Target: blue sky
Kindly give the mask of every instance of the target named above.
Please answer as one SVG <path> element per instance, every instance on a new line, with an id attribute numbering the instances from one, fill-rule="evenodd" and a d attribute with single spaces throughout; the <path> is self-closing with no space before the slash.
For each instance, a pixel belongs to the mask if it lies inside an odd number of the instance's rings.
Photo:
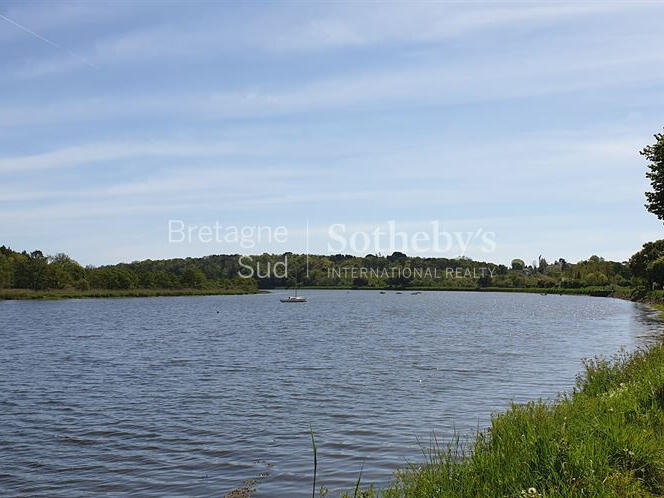
<path id="1" fill-rule="evenodd" d="M 27 2 L 0 3 L 0 242 L 20 250 L 40 248 L 47 253 L 65 252 L 85 264 L 237 252 L 292 251 L 328 252 L 328 226 L 341 222 L 350 230 L 368 231 L 391 220 L 410 234 L 437 219 L 447 232 L 494 232 L 496 250 L 486 254 L 477 243 L 465 255 L 503 263 L 517 256 L 529 262 L 539 255 L 576 261 L 594 254 L 623 261 L 646 241 L 662 237 L 662 223 L 643 209 L 646 166 L 638 152 L 664 124 L 664 4 L 656 2 L 485 3 L 199 2 Z M 259 244 L 249 251 L 227 243 L 168 244 L 168 222 L 171 218 L 194 224 L 286 226 L 290 232 L 287 244 Z"/>

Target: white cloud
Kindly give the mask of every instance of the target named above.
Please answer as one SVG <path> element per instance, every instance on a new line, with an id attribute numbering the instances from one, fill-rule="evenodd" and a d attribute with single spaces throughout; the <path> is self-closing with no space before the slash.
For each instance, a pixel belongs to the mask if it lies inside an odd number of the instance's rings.
<path id="1" fill-rule="evenodd" d="M 86 26 L 97 26 L 117 19 L 124 16 L 134 15 L 144 9 L 140 2 L 112 2 L 97 0 L 93 2 L 82 0 L 69 0 L 65 2 L 43 1 L 34 1 L 17 3 L 0 11 L 5 16 L 35 32 L 42 35 L 48 35 L 63 30 L 69 30 Z M 0 41 L 11 41 L 28 37 L 29 35 L 18 29 L 0 29 Z"/>
<path id="2" fill-rule="evenodd" d="M 286 175 L 298 170 L 303 176 L 311 176 L 316 170 L 304 165 L 319 165 L 323 170 L 331 166 L 353 170 L 357 176 L 363 171 L 390 171 L 390 178 L 397 181 L 412 180 L 457 180 L 466 178 L 466 170 L 458 164 L 489 165 L 494 169 L 504 166 L 525 178 L 539 177 L 542 168 L 551 168 L 559 172 L 578 169 L 582 163 L 585 172 L 610 171 L 622 165 L 641 161 L 638 152 L 648 142 L 641 136 L 626 135 L 612 130 L 578 130 L 566 133 L 531 134 L 510 138 L 486 139 L 482 148 L 474 148 L 472 139 L 442 139 L 437 136 L 422 136 L 409 139 L 408 145 L 387 142 L 381 137 L 364 137 L 360 142 L 353 142 L 344 135 L 332 137 L 318 134 L 305 141 L 279 136 L 279 128 L 251 128 L 228 139 L 185 140 L 162 136 L 153 140 L 85 143 L 34 154 L 0 157 L 0 173 L 20 173 L 85 166 L 91 167 L 99 163 L 121 160 L 126 164 L 135 164 L 144 159 L 176 159 L 182 164 L 173 167 L 170 162 L 161 167 L 149 166 L 143 168 L 190 171 L 210 175 L 217 169 L 229 175 L 241 170 L 244 177 L 267 174 L 272 171 Z M 417 164 L 416 168 L 403 169 L 403 164 Z"/>
<path id="3" fill-rule="evenodd" d="M 0 158 L 0 173 L 15 171 L 25 171 L 75 166 L 99 162 L 129 158 L 154 157 L 212 157 L 228 154 L 234 150 L 232 145 L 225 143 L 210 144 L 194 143 L 151 142 L 147 141 L 140 143 L 97 143 L 74 146 L 43 153 L 25 156 Z"/>
<path id="4" fill-rule="evenodd" d="M 605 14 L 658 10 L 658 5 L 614 2 L 539 4 L 456 4 L 443 3 L 373 4 L 343 3 L 320 5 L 315 14 L 301 13 L 299 8 L 287 13 L 273 11 L 237 22 L 226 12 L 210 12 L 201 21 L 201 16 L 179 17 L 175 11 L 167 22 L 139 26 L 119 35 L 99 35 L 89 41 L 79 60 L 63 54 L 29 61 L 14 71 L 15 76 L 22 78 L 43 76 L 52 73 L 60 73 L 84 66 L 86 60 L 98 66 L 134 61 L 184 57 L 203 58 L 236 52 L 257 51 L 272 53 L 294 53 L 317 52 L 341 48 L 399 44 L 403 46 L 444 42 L 449 39 L 488 29 L 534 28 L 546 23 L 553 23 L 568 19 Z M 62 10 L 52 19 L 26 11 L 16 16 L 37 29 L 96 19 L 101 9 L 78 3 L 76 8 Z"/>
<path id="5" fill-rule="evenodd" d="M 616 55 L 599 57 L 595 50 L 585 52 L 570 60 L 567 53 L 544 59 L 537 54 L 521 59 L 492 60 L 488 59 L 472 60 L 432 67 L 417 67 L 358 73 L 301 84 L 285 91 L 256 90 L 172 95 L 113 96 L 109 98 L 86 98 L 36 105 L 4 105 L 0 111 L 0 126 L 11 127 L 42 123 L 110 120 L 134 118 L 149 115 L 155 118 L 173 115 L 202 119 L 215 119 L 268 116 L 328 110 L 373 109 L 386 105 L 438 105 L 486 102 L 637 84 L 658 83 L 664 80 L 664 53 L 654 46 L 642 48 L 637 57 L 622 50 Z"/>
<path id="6" fill-rule="evenodd" d="M 525 3 L 507 4 L 491 3 L 411 2 L 410 3 L 364 4 L 342 4 L 341 12 L 325 12 L 310 20 L 304 20 L 294 29 L 284 29 L 277 32 L 269 32 L 257 41 L 262 48 L 272 51 L 286 51 L 307 52 L 341 47 L 386 44 L 406 44 L 440 42 L 469 33 L 490 29 L 523 26 L 531 29 L 542 24 L 570 18 L 635 9 L 635 4 L 619 3 L 605 3 L 529 4 Z"/>
<path id="7" fill-rule="evenodd" d="M 23 79 L 5 78 L 0 103 L 0 132 L 5 151 L 0 159 L 0 220 L 4 233 L 37 233 L 47 242 L 66 225 L 74 233 L 92 224 L 152 224 L 157 217 L 176 212 L 198 217 L 284 217 L 310 211 L 325 216 L 359 217 L 366 212 L 437 218 L 452 210 L 462 223 L 494 223 L 513 238 L 500 243 L 511 250 L 546 243 L 552 252 L 576 245 L 585 251 L 591 242 L 578 242 L 584 230 L 564 229 L 565 220 L 576 226 L 591 225 L 602 234 L 592 244 L 620 247 L 609 240 L 647 231 L 647 215 L 616 221 L 617 234 L 612 234 L 614 219 L 624 211 L 641 210 L 645 166 L 636 153 L 650 138 L 650 126 L 660 104 L 653 89 L 664 81 L 663 35 L 650 25 L 662 7 L 651 3 L 457 4 L 433 4 L 320 4 L 312 10 L 262 4 L 249 15 L 226 11 L 223 19 L 210 14 L 138 16 L 122 23 L 104 23 L 95 4 L 73 4 L 55 13 L 49 4 L 4 12 L 56 41 L 70 32 L 74 46 L 64 45 L 100 66 L 98 73 L 73 73 L 82 61 L 64 54 L 32 58 L 51 49 L 21 43 L 22 32 L 0 35 L 16 53 L 2 69 Z M 547 96 L 590 91 L 598 93 L 587 101 L 588 116 L 557 114 Z M 491 102 L 507 119 L 503 130 L 496 115 L 482 123 L 464 121 L 489 111 L 489 106 L 449 107 Z M 551 125 L 516 107 L 529 104 L 528 97 L 538 97 L 536 106 L 557 120 Z M 173 77 L 173 67 L 191 60 L 192 79 Z M 155 129 L 174 134 L 154 141 L 138 140 Z M 644 114 L 632 123 L 620 123 L 622 110 Z M 546 216 L 549 202 L 562 212 L 558 221 Z M 646 91 L 619 100 L 632 86 Z M 590 122 L 586 130 L 554 133 Z M 483 221 L 477 214 L 488 209 L 495 217 Z M 534 118 L 532 123 L 514 123 L 520 115 Z M 240 59 L 237 74 L 224 73 Z M 283 63 L 276 78 L 267 71 Z M 573 95 L 564 105 L 570 109 L 578 99 Z M 44 152 L 42 143 L 62 144 Z M 516 132 L 532 124 L 532 135 Z M 582 214 L 571 211 L 579 205 L 588 207 Z M 107 170 L 118 165 L 117 176 Z"/>
<path id="8" fill-rule="evenodd" d="M 286 188 L 286 182 L 314 181 L 321 176 L 319 172 L 288 168 L 254 168 L 248 171 L 234 164 L 215 167 L 194 167 L 186 165 L 170 169 L 166 172 L 160 171 L 147 175 L 146 179 L 120 183 L 112 185 L 60 190 L 55 188 L 22 190 L 18 187 L 0 191 L 0 202 L 37 201 L 80 201 L 85 203 L 92 199 L 103 199 L 112 198 L 122 202 L 121 198 L 130 197 L 139 197 L 146 198 L 152 196 L 158 198 L 164 194 L 177 194 L 180 198 L 192 194 L 198 197 L 205 195 L 217 196 L 222 195 L 227 199 L 234 199 L 246 192 L 277 187 L 281 189 Z"/>

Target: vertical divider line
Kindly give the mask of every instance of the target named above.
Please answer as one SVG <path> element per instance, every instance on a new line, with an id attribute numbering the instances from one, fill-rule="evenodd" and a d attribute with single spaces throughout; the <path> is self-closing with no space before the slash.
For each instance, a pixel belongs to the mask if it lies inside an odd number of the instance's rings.
<path id="1" fill-rule="evenodd" d="M 309 278 L 309 221 L 307 217 L 306 221 L 305 240 L 305 245 L 306 265 L 306 277 Z"/>

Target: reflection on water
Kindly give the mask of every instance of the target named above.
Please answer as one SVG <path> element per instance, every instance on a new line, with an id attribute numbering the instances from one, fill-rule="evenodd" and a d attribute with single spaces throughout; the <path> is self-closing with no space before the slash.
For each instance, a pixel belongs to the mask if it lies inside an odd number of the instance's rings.
<path id="1" fill-rule="evenodd" d="M 656 313 L 641 305 L 604 298 L 492 293 L 424 293 L 420 295 L 355 291 L 307 291 L 308 304 L 281 304 L 277 295 L 22 302 L 0 302 L 0 489 L 9 494 L 85 496 L 94 493 L 133 493 L 143 495 L 221 495 L 250 479 L 257 479 L 258 495 L 307 495 L 311 488 L 310 424 L 315 428 L 319 450 L 319 482 L 333 489 L 352 488 L 362 466 L 364 482 L 386 483 L 396 467 L 421 458 L 417 438 L 427 441 L 433 431 L 443 440 L 455 430 L 468 434 L 487 423 L 491 412 L 505 409 L 511 400 L 522 402 L 538 397 L 551 398 L 572 386 L 583 357 L 615 353 L 622 346 L 632 349 L 653 342 L 662 329 Z"/>

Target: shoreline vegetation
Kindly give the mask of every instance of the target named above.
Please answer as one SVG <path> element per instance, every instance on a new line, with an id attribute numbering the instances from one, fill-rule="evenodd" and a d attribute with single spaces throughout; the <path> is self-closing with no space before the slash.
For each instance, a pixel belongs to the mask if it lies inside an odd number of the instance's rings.
<path id="1" fill-rule="evenodd" d="M 17 252 L 5 246 L 0 246 L 0 299 L 61 299 L 66 298 L 246 294 L 273 289 L 362 289 L 406 291 L 448 291 L 523 292 L 547 294 L 567 294 L 644 299 L 659 282 L 664 282 L 664 240 L 647 244 L 627 262 L 611 262 L 597 256 L 572 264 L 561 258 L 551 263 L 540 257 L 529 265 L 519 259 L 514 259 L 509 266 L 478 261 L 463 257 L 453 259 L 411 256 L 398 252 L 389 255 L 371 254 L 361 257 L 346 254 L 328 255 L 307 255 L 290 253 L 243 256 L 234 254 L 178 259 L 137 261 L 97 267 L 83 266 L 65 254 L 47 256 L 39 250 Z"/>
<path id="2" fill-rule="evenodd" d="M 308 290 L 365 290 L 386 291 L 406 293 L 413 291 L 422 292 L 500 292 L 523 293 L 548 294 L 571 295 L 588 295 L 596 297 L 614 297 L 625 298 L 629 296 L 632 290 L 631 288 L 613 288 L 597 287 L 577 288 L 573 289 L 567 288 L 547 288 L 525 287 L 518 288 L 506 287 L 419 287 L 417 286 L 404 288 L 386 287 L 365 287 L 343 286 L 302 286 L 298 289 Z"/>
<path id="3" fill-rule="evenodd" d="M 48 300 L 71 299 L 102 298 L 159 297 L 198 296 L 231 295 L 242 295 L 266 293 L 270 291 L 257 289 L 218 289 L 214 288 L 200 289 L 191 288 L 177 289 L 145 289 L 141 288 L 127 289 L 90 289 L 86 290 L 68 289 L 47 289 L 43 290 L 21 289 L 0 289 L 0 300 Z M 404 292 L 477 292 L 524 293 L 552 295 L 582 295 L 596 297 L 611 297 L 630 300 L 631 288 L 609 288 L 593 287 L 573 289 L 565 288 L 548 288 L 544 289 L 528 288 L 476 287 L 478 288 L 458 287 L 439 288 L 433 287 L 409 287 L 405 289 L 366 287 L 338 286 L 326 287 L 298 287 L 305 290 L 362 290 Z M 284 290 L 290 288 L 284 287 L 269 290 Z"/>
<path id="4" fill-rule="evenodd" d="M 635 497 L 662 496 L 664 492 L 664 342 L 647 349 L 630 353 L 621 352 L 609 359 L 596 358 L 585 362 L 585 372 L 577 377 L 576 387 L 571 392 L 560 395 L 558 400 L 550 403 L 535 401 L 522 405 L 513 404 L 506 412 L 494 415 L 489 428 L 479 433 L 470 444 L 462 444 L 458 438 L 448 444 L 425 453 L 425 463 L 398 470 L 389 487 L 379 491 L 371 487 L 355 492 L 351 496 L 378 497 L 465 497 L 488 496 L 542 497 L 583 496 L 628 496 Z"/>
<path id="5" fill-rule="evenodd" d="M 223 295 L 241 295 L 261 293 L 265 291 L 234 289 L 129 289 L 121 290 L 99 289 L 87 290 L 65 289 L 38 290 L 24 289 L 0 289 L 0 300 L 50 300 L 73 299 L 102 298 L 156 297 L 206 296 Z"/>

